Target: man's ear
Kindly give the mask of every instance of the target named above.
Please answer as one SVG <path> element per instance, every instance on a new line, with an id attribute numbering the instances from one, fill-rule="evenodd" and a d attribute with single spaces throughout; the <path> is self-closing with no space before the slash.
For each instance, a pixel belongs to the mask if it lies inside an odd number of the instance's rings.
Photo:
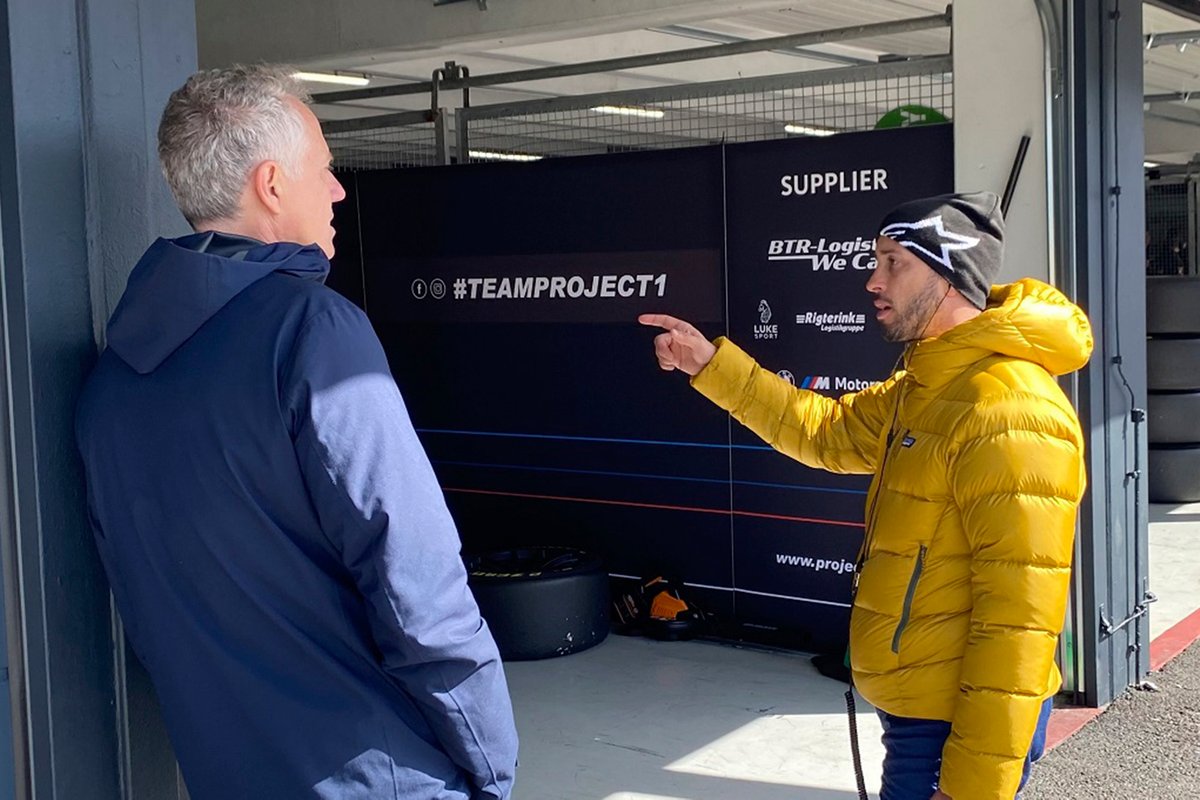
<path id="1" fill-rule="evenodd" d="M 255 197 L 268 213 L 277 214 L 281 212 L 281 199 L 283 174 L 281 165 L 277 161 L 266 160 L 252 169 L 250 176 L 250 186 Z"/>

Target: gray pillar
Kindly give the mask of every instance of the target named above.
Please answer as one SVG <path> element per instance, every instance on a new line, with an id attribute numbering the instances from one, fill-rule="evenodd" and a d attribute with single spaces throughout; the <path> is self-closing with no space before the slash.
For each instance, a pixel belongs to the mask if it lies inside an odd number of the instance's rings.
<path id="1" fill-rule="evenodd" d="M 195 67 L 194 9 L 191 0 L 0 0 L 0 229 L 2 337 L 6 356 L 2 375 L 8 408 L 0 422 L 4 451 L 0 508 L 11 708 L 14 745 L 0 753 L 0 797 L 75 798 L 168 797 L 162 789 L 175 783 L 175 770 L 147 683 L 137 670 L 127 672 L 107 587 L 86 522 L 83 486 L 73 439 L 74 404 L 81 384 L 96 356 L 98 321 L 106 318 L 136 257 L 155 233 L 180 231 L 154 166 L 153 132 L 166 94 Z"/>
<path id="2" fill-rule="evenodd" d="M 1148 672 L 1150 641 L 1148 617 L 1140 614 L 1148 581 L 1148 523 L 1144 410 L 1146 402 L 1145 308 L 1141 3 L 1134 0 L 1067 0 L 1066 19 L 1071 162 L 1068 177 L 1075 220 L 1065 222 L 1073 233 L 1074 260 L 1079 299 L 1089 313 L 1096 335 L 1096 351 L 1079 384 L 1079 403 L 1087 440 L 1091 484 L 1081 512 L 1081 538 L 1076 574 L 1076 639 L 1083 667 L 1084 700 L 1093 706 L 1107 703 Z"/>

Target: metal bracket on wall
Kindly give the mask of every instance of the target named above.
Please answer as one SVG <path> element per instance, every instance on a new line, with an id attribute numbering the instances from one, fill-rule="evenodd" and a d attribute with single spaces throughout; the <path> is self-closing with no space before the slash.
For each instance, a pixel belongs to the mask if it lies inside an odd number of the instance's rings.
<path id="1" fill-rule="evenodd" d="M 461 109 L 470 108 L 470 70 L 464 65 L 460 65 L 453 61 L 446 61 L 443 67 L 433 71 L 431 82 L 431 101 L 434 112 L 439 115 L 437 131 L 437 146 L 441 165 L 452 163 L 448 147 L 449 121 L 444 109 L 440 109 L 439 92 L 445 82 L 461 89 Z M 465 163 L 467 159 L 467 145 L 466 120 L 463 114 L 456 114 L 457 140 L 456 150 L 457 158 L 460 163 Z"/>
<path id="2" fill-rule="evenodd" d="M 446 61 L 443 67 L 433 71 L 431 85 L 431 107 L 435 112 L 439 107 L 439 92 L 443 83 L 450 82 L 462 90 L 462 108 L 470 107 L 470 87 L 469 83 L 470 73 L 468 68 L 464 65 L 459 65 L 454 61 Z"/>
<path id="3" fill-rule="evenodd" d="M 1153 592 L 1146 590 L 1143 595 L 1142 602 L 1138 603 L 1130 614 L 1118 623 L 1114 624 L 1106 614 L 1104 604 L 1099 605 L 1099 631 L 1101 639 L 1109 637 L 1132 622 L 1148 613 L 1150 604 L 1157 602 L 1158 598 Z"/>

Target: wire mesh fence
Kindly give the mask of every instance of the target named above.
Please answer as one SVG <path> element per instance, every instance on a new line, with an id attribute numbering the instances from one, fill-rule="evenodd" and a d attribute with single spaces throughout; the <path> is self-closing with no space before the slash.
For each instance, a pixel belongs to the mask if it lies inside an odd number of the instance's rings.
<path id="1" fill-rule="evenodd" d="M 1152 275 L 1197 274 L 1192 244 L 1195 236 L 1196 203 L 1196 179 L 1187 179 L 1147 183 L 1145 197 L 1146 233 L 1146 273 Z"/>
<path id="2" fill-rule="evenodd" d="M 467 151 L 467 160 L 518 160 L 765 140 L 799 136 L 823 136 L 850 131 L 944 121 L 953 117 L 953 82 L 950 56 L 916 60 L 607 94 L 566 97 L 504 105 L 460 109 L 456 115 L 459 149 Z"/>
<path id="3" fill-rule="evenodd" d="M 799 136 L 824 136 L 850 131 L 944 121 L 953 117 L 953 76 L 949 55 L 913 60 L 613 93 L 560 97 L 518 103 L 457 109 L 453 112 L 415 111 L 323 123 L 326 136 L 338 169 L 351 170 L 423 166 L 491 160 L 523 160 L 765 140 Z"/>
<path id="4" fill-rule="evenodd" d="M 445 143 L 444 110 L 437 113 L 430 111 L 405 112 L 358 119 L 326 122 L 322 126 L 337 169 L 344 170 L 358 170 L 441 165 L 448 162 Z"/>

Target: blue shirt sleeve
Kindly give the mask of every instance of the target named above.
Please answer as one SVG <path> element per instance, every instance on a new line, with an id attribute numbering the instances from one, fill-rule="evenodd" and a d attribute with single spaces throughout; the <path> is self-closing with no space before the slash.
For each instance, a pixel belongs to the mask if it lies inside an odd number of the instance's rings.
<path id="1" fill-rule="evenodd" d="M 306 485 L 322 525 L 364 598 L 382 665 L 416 703 L 449 756 L 472 778 L 478 798 L 508 798 L 513 784 L 517 752 L 517 737 L 504 673 L 496 647 L 467 586 L 458 534 L 426 455 L 415 432 L 381 346 L 364 313 L 347 302 L 322 310 L 304 323 L 283 373 L 282 398 Z"/>

